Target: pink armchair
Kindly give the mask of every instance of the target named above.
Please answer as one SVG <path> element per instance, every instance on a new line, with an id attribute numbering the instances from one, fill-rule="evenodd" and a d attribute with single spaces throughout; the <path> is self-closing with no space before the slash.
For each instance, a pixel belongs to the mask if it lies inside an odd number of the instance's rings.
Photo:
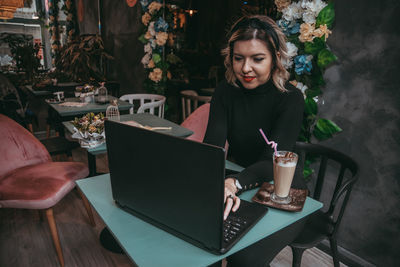
<path id="1" fill-rule="evenodd" d="M 199 107 L 192 113 L 182 122 L 181 126 L 191 130 L 194 132 L 191 136 L 187 137 L 187 139 L 202 142 L 204 138 L 207 127 L 209 115 L 210 107 L 210 103 L 205 103 Z M 225 149 L 226 153 L 227 153 L 229 146 L 227 141 L 225 144 Z"/>
<path id="2" fill-rule="evenodd" d="M 46 148 L 28 131 L 16 122 L 1 114 L 0 116 L 0 208 L 13 208 L 30 209 L 45 210 L 51 233 L 61 267 L 64 266 L 64 260 L 52 209 L 61 199 L 75 187 L 75 180 L 87 177 L 89 171 L 85 164 L 77 162 L 53 162 Z M 94 221 L 89 204 L 79 190 L 86 209 L 88 213 L 91 224 L 94 225 Z"/>

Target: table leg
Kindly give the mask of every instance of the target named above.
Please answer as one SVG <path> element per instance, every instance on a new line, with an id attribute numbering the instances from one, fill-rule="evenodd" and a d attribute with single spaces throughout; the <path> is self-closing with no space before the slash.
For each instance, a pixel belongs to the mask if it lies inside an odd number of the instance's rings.
<path id="1" fill-rule="evenodd" d="M 88 152 L 87 153 L 88 161 L 89 173 L 89 177 L 95 176 L 96 174 L 96 156 Z"/>
<path id="2" fill-rule="evenodd" d="M 108 250 L 115 253 L 121 254 L 125 254 L 125 253 L 113 236 L 106 226 L 102 231 L 100 235 L 100 242 L 103 247 Z"/>

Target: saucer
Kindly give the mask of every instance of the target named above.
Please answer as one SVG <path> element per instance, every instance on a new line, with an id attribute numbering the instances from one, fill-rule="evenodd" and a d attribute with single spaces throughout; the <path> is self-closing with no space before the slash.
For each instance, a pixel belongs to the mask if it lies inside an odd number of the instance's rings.
<path id="1" fill-rule="evenodd" d="M 266 182 L 264 182 L 252 199 L 255 202 L 274 208 L 288 211 L 297 212 L 302 210 L 308 193 L 308 189 L 297 189 L 291 188 L 289 194 L 291 198 L 291 202 L 287 204 L 279 204 L 274 202 L 270 199 L 271 195 L 274 191 L 274 185 Z"/>

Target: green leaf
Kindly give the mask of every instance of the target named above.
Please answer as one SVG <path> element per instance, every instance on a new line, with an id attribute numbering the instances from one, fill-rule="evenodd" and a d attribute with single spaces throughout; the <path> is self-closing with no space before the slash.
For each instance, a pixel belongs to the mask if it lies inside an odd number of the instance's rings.
<path id="1" fill-rule="evenodd" d="M 312 99 L 314 98 L 306 98 L 305 101 L 305 113 L 308 114 L 317 114 L 318 110 L 318 108 L 316 102 Z"/>
<path id="2" fill-rule="evenodd" d="M 306 93 L 307 98 L 313 98 L 313 97 L 321 95 L 322 93 L 320 89 L 321 88 L 317 86 L 312 88 L 307 89 L 305 93 Z"/>
<path id="3" fill-rule="evenodd" d="M 317 28 L 321 25 L 322 25 L 326 24 L 328 28 L 331 28 L 335 18 L 334 3 L 332 2 L 330 2 L 326 7 L 321 10 L 316 19 L 316 23 L 315 28 Z"/>
<path id="4" fill-rule="evenodd" d="M 338 59 L 337 58 L 331 51 L 327 49 L 322 49 L 318 54 L 318 56 L 317 63 L 320 68 L 324 68 L 334 61 Z"/>
<path id="5" fill-rule="evenodd" d="M 161 57 L 160 54 L 154 53 L 152 57 L 153 60 L 155 64 L 159 63 L 161 61 Z"/>
<path id="6" fill-rule="evenodd" d="M 332 137 L 333 135 L 334 134 L 342 131 L 342 129 L 332 121 L 327 119 L 320 118 L 317 122 L 313 132 L 314 136 L 319 140 L 324 140 Z"/>
<path id="7" fill-rule="evenodd" d="M 304 43 L 304 49 L 305 53 L 314 55 L 315 56 L 318 52 L 326 47 L 325 41 L 324 38 L 313 38 L 315 39 L 311 42 L 308 42 Z"/>
<path id="8" fill-rule="evenodd" d="M 144 37 L 144 34 L 143 34 L 139 36 L 138 40 L 142 42 L 144 44 L 145 44 L 149 41 Z"/>

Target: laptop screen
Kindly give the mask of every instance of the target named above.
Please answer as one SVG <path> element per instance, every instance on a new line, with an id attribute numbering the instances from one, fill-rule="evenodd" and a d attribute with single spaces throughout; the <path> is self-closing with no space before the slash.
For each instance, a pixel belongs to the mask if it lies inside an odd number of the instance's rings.
<path id="1" fill-rule="evenodd" d="M 223 148 L 213 146 L 165 134 L 139 128 L 112 121 L 105 121 L 108 156 L 113 198 L 120 206 L 141 218 L 159 227 L 188 241 L 210 249 L 220 249 L 222 242 L 222 228 L 224 180 L 225 154 Z"/>

